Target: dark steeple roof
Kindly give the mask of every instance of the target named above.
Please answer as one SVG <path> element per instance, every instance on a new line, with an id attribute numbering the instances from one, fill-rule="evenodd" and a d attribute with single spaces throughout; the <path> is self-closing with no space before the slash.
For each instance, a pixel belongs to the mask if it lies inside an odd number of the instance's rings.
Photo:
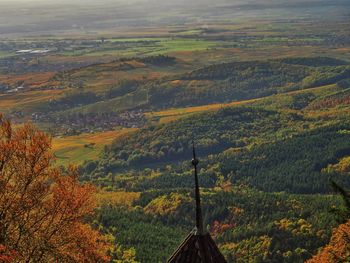
<path id="1" fill-rule="evenodd" d="M 225 257 L 223 257 L 215 243 L 209 234 L 198 235 L 192 231 L 187 237 L 170 258 L 167 263 L 226 263 Z"/>
<path id="2" fill-rule="evenodd" d="M 200 199 L 200 193 L 199 189 L 197 168 L 199 161 L 196 157 L 195 147 L 193 142 L 193 154 L 192 165 L 194 166 L 195 184 L 196 213 L 196 225 L 195 229 L 191 232 L 174 253 L 169 259 L 167 263 L 226 263 L 225 259 L 222 255 L 219 250 L 209 233 L 204 232 L 202 215 Z"/>

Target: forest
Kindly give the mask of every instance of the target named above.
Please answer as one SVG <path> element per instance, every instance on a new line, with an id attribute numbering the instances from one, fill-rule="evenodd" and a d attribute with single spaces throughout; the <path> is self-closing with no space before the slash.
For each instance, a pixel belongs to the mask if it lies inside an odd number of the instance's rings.
<path id="1" fill-rule="evenodd" d="M 72 205 L 83 197 L 89 195 L 92 200 L 81 204 L 82 214 L 68 228 L 78 232 L 81 239 L 90 231 L 96 238 L 92 241 L 104 246 L 90 251 L 97 261 L 126 262 L 164 262 L 193 227 L 194 211 L 193 176 L 190 164 L 192 141 L 195 142 L 200 161 L 199 173 L 205 226 L 217 243 L 220 250 L 228 262 L 303 262 L 314 257 L 324 247 L 324 258 L 332 244 L 332 230 L 348 219 L 347 205 L 337 193 L 334 186 L 350 188 L 349 174 L 350 168 L 349 67 L 345 61 L 327 58 L 297 58 L 276 61 L 225 63 L 203 68 L 181 75 L 181 81 L 207 81 L 207 87 L 225 82 L 227 89 L 216 89 L 218 97 L 226 100 L 232 90 L 232 97 L 248 99 L 225 104 L 218 104 L 215 96 L 208 95 L 213 104 L 202 107 L 187 107 L 149 113 L 146 106 L 142 108 L 144 121 L 141 127 L 125 133 L 103 147 L 97 159 L 92 160 L 86 159 L 77 168 L 62 166 L 51 169 L 56 157 L 49 152 L 51 146 L 49 138 L 29 124 L 12 132 L 11 124 L 6 120 L 2 121 L 2 148 L 10 150 L 7 145 L 24 145 L 13 150 L 17 157 L 12 160 L 3 155 L 3 176 L 8 175 L 17 159 L 25 152 L 26 166 L 15 168 L 16 174 L 20 174 L 19 168 L 27 172 L 28 184 L 33 185 L 24 196 L 29 200 L 37 200 L 33 192 L 40 191 L 49 208 L 52 203 L 50 191 L 68 194 L 61 187 L 77 187 L 77 193 L 73 192 L 67 204 Z M 28 215 L 33 214 L 34 218 L 9 226 L 5 231 L 18 228 L 18 243 L 4 235 L 1 255 L 13 258 L 26 258 L 26 254 L 17 254 L 25 249 L 25 238 L 20 229 L 31 229 L 31 222 L 42 213 L 39 202 L 34 207 L 28 206 Z M 123 97 L 125 92 L 132 92 L 154 81 L 123 81 L 120 86 L 109 91 L 109 97 Z M 93 93 L 83 97 L 77 93 L 60 101 L 51 101 L 52 107 L 59 111 L 55 104 L 67 107 L 76 103 L 78 96 L 89 105 L 100 96 Z M 6 200 L 12 196 L 9 191 L 2 200 L 6 214 L 13 217 L 19 208 L 15 206 L 6 208 Z M 51 259 L 51 252 L 40 254 L 38 247 L 34 247 L 32 257 Z M 143 61 L 159 64 L 173 59 L 152 57 Z M 85 115 L 80 113 L 76 116 L 112 116 L 111 113 Z M 52 258 L 66 258 L 72 255 L 62 253 Z M 237 95 L 240 90 L 248 93 L 247 97 Z M 24 182 L 18 179 L 18 192 Z M 29 149 L 25 147 L 27 140 L 31 140 Z M 44 230 L 42 238 L 50 240 Z M 83 147 L 94 148 L 94 142 Z M 58 241 L 53 239 L 52 247 L 56 247 Z M 154 94 L 150 87 L 150 101 Z M 41 250 L 45 248 L 45 243 L 40 243 Z M 82 255 L 78 249 L 74 256 Z M 164 78 L 159 83 L 170 81 Z M 340 192 L 346 197 L 346 190 Z M 255 89 L 262 92 L 258 96 Z"/>
<path id="2" fill-rule="evenodd" d="M 78 0 L 74 1 L 34 0 L 0 0 L 0 262 L 9 263 L 59 262 L 66 263 L 165 263 L 189 234 L 200 233 L 196 227 L 196 199 L 193 161 L 193 145 L 199 162 L 197 167 L 204 233 L 209 233 L 220 252 L 228 263 L 350 263 L 350 25 L 349 0 L 216 0 L 171 1 L 167 0 Z"/>
<path id="3" fill-rule="evenodd" d="M 101 207 L 100 224 L 116 230 L 127 247 L 135 247 L 141 262 L 152 262 L 148 255 L 156 255 L 158 262 L 164 261 L 191 228 L 194 216 L 193 181 L 190 163 L 191 155 L 191 143 L 194 138 L 200 159 L 200 168 L 199 172 L 206 226 L 217 242 L 222 252 L 229 262 L 303 262 L 317 253 L 318 249 L 328 243 L 332 229 L 342 220 L 334 210 L 344 208 L 341 198 L 335 194 L 331 182 L 335 181 L 346 188 L 350 187 L 349 175 L 350 133 L 347 75 L 333 78 L 332 73 L 316 74 L 312 82 L 322 86 L 311 85 L 288 93 L 272 95 L 245 103 L 178 117 L 171 121 L 159 124 L 152 124 L 114 142 L 104 149 L 99 161 L 86 162 L 79 168 L 84 181 L 93 182 L 110 191 L 138 192 L 142 195 L 127 209 Z M 342 74 L 344 70 L 338 67 L 339 61 L 319 59 L 321 69 Z M 294 59 L 287 63 L 309 64 L 311 59 Z M 138 237 L 139 228 L 150 230 L 143 238 Z M 152 246 L 146 245 L 148 238 L 152 239 Z M 157 249 L 164 246 L 163 250 Z"/>

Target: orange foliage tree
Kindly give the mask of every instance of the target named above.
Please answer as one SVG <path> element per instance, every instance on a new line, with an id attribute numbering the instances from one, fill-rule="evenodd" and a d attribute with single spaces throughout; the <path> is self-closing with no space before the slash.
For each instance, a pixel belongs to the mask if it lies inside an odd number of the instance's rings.
<path id="1" fill-rule="evenodd" d="M 337 228 L 333 230 L 333 233 L 329 244 L 322 249 L 319 253 L 306 263 L 331 263 L 350 262 L 350 220 L 343 224 L 342 224 Z"/>
<path id="2" fill-rule="evenodd" d="M 78 182 L 76 169 L 70 168 L 65 174 L 52 166 L 54 159 L 50 151 L 51 145 L 51 139 L 45 134 L 37 130 L 34 126 L 27 124 L 22 127 L 14 129 L 9 122 L 0 115 L 0 260 L 12 262 L 103 262 L 108 261 L 107 253 L 110 248 L 107 238 L 96 231 L 86 222 L 87 218 L 93 215 L 96 205 L 94 187 L 86 184 L 82 185 Z"/>

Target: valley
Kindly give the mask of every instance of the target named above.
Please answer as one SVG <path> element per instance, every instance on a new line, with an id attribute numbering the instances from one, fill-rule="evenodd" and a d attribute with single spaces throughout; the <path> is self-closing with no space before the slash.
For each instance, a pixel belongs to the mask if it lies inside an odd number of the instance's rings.
<path id="1" fill-rule="evenodd" d="M 136 1 L 114 3 L 107 0 L 104 6 L 88 0 L 76 15 L 69 10 L 82 4 L 78 2 L 61 5 L 54 3 L 26 4 L 20 9 L 8 3 L 0 11 L 0 112 L 17 127 L 29 122 L 51 136 L 55 167 L 64 172 L 72 165 L 76 166 L 80 183 L 93 184 L 97 191 L 98 208 L 95 217 L 89 218 L 92 227 L 114 238 L 114 245 L 120 250 L 111 252 L 111 262 L 165 262 L 194 226 L 194 212 L 193 173 L 190 161 L 193 140 L 199 156 L 199 173 L 205 228 L 209 231 L 228 262 L 305 262 L 329 242 L 332 232 L 345 219 L 333 211 L 345 209 L 344 203 L 331 186 L 332 180 L 346 189 L 350 188 L 350 7 L 347 1 L 309 0 L 290 3 L 286 1 L 219 1 L 215 4 L 193 3 L 164 3 Z M 6 24 L 6 10 L 23 15 L 16 21 Z M 134 257 L 134 261 L 120 258 L 124 249 Z M 53 6 L 62 13 L 52 14 Z"/>

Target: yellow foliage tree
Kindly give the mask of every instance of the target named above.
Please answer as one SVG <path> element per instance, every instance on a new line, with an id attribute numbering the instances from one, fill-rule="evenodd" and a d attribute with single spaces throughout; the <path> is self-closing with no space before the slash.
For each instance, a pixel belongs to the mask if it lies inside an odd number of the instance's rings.
<path id="1" fill-rule="evenodd" d="M 72 167 L 64 174 L 59 170 L 52 167 L 54 159 L 50 152 L 51 140 L 47 135 L 28 124 L 16 129 L 12 128 L 11 123 L 0 116 L 0 258 L 11 259 L 11 262 L 104 262 L 110 260 L 106 255 L 110 247 L 105 237 L 93 229 L 85 221 L 88 216 L 92 216 L 96 207 L 94 186 L 89 185 L 82 185 L 78 182 L 76 170 Z"/>

